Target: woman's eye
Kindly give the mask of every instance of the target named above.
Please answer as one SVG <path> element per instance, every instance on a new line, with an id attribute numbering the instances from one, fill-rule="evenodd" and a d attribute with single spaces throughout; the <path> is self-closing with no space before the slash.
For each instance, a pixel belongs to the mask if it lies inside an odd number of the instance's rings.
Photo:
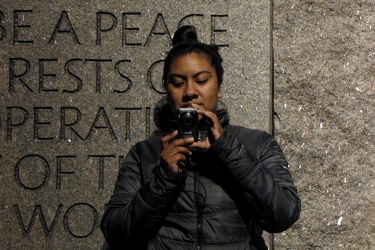
<path id="1" fill-rule="evenodd" d="M 195 79 L 196 79 L 196 83 L 200 84 L 204 84 L 209 81 L 209 80 L 212 76 L 213 75 L 209 72 L 203 72 L 198 75 L 197 76 Z"/>
<path id="2" fill-rule="evenodd" d="M 184 80 L 178 77 L 177 77 L 171 76 L 173 77 L 170 77 L 168 82 L 172 85 L 176 87 L 180 86 L 184 84 Z"/>
<path id="3" fill-rule="evenodd" d="M 185 83 L 182 81 L 170 81 L 171 84 L 176 87 L 181 86 Z"/>
<path id="4" fill-rule="evenodd" d="M 209 80 L 207 79 L 198 79 L 195 81 L 199 84 L 204 84 Z"/>

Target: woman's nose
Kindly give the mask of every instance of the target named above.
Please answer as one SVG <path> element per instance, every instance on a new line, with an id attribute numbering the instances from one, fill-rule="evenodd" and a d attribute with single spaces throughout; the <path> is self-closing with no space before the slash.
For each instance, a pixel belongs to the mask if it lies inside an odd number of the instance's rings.
<path id="1" fill-rule="evenodd" d="M 195 86 L 195 84 L 191 81 L 190 81 L 186 83 L 185 94 L 185 96 L 193 97 L 197 96 L 197 92 Z"/>

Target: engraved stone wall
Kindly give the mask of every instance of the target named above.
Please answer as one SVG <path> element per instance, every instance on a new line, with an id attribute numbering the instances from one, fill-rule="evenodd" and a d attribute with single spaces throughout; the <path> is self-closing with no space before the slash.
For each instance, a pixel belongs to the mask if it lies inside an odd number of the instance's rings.
<path id="1" fill-rule="evenodd" d="M 269 33 L 270 1 L 88 1 L 56 0 L 26 1 L 2 0 L 0 4 L 0 98 L 0 249 L 99 249 L 104 240 L 98 226 L 107 201 L 111 195 L 119 166 L 129 147 L 137 141 L 147 138 L 155 128 L 153 124 L 153 107 L 164 94 L 161 82 L 162 62 L 171 46 L 171 36 L 179 25 L 191 24 L 196 26 L 203 42 L 219 44 L 225 62 L 224 101 L 231 115 L 232 123 L 269 131 L 270 75 L 270 38 Z"/>

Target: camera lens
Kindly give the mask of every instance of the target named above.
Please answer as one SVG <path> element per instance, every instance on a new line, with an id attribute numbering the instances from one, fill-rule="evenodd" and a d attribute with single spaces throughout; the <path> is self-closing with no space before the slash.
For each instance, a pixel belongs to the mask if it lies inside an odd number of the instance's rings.
<path id="1" fill-rule="evenodd" d="M 181 124 L 184 130 L 188 130 L 195 126 L 195 117 L 189 112 L 188 112 L 184 114 L 181 120 Z"/>

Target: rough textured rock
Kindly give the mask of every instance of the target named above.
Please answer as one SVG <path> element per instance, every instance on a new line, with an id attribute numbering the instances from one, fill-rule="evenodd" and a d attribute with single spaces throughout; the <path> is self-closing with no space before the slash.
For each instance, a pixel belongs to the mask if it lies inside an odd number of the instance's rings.
<path id="1" fill-rule="evenodd" d="M 375 1 L 296 1 L 292 0 L 282 1 L 276 0 L 274 4 L 275 95 L 275 110 L 278 116 L 275 120 L 275 134 L 289 158 L 291 168 L 303 202 L 300 220 L 289 231 L 275 236 L 276 249 L 374 249 L 375 245 L 374 167 L 375 163 L 375 115 L 374 111 L 375 101 L 374 91 L 375 75 Z"/>

